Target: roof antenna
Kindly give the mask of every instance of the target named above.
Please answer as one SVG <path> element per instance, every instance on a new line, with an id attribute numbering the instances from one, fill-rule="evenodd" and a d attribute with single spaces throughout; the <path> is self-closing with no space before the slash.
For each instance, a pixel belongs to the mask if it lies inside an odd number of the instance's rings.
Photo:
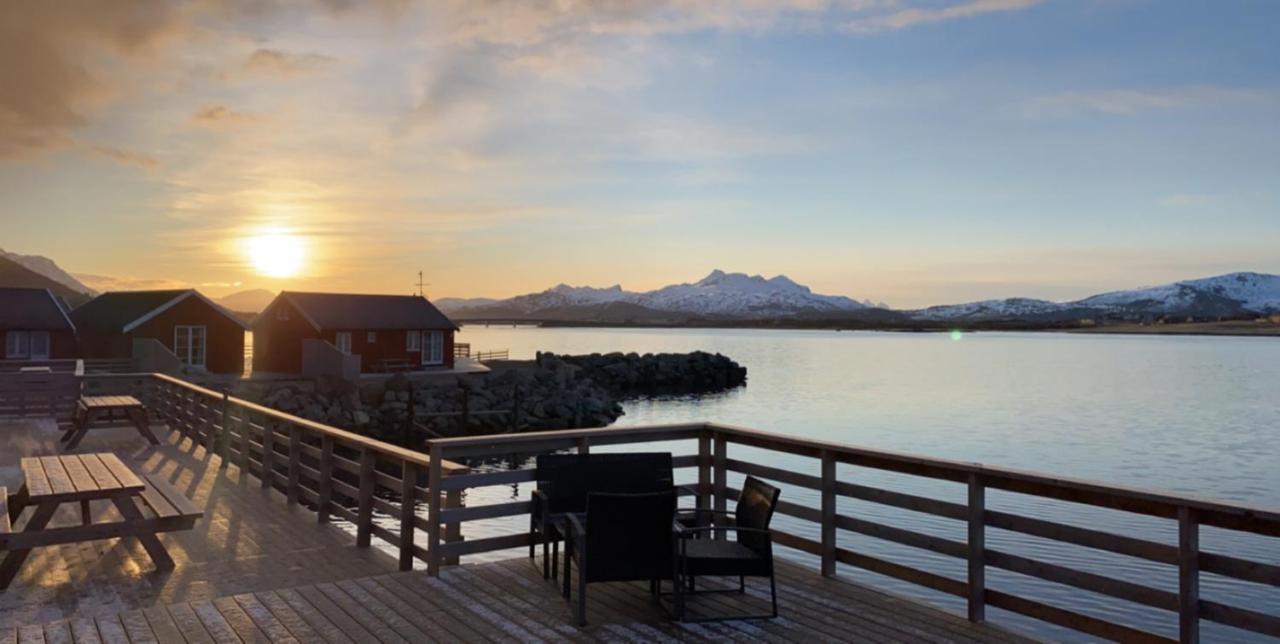
<path id="1" fill-rule="evenodd" d="M 417 274 L 418 276 L 418 280 L 416 285 L 418 289 L 417 295 L 420 297 L 426 298 L 425 297 L 424 285 L 428 285 L 423 282 L 423 273 L 420 269 Z"/>

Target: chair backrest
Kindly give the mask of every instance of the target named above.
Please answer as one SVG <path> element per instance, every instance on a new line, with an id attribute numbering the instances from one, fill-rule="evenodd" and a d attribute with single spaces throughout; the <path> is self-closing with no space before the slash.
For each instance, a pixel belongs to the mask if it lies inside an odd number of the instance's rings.
<path id="1" fill-rule="evenodd" d="M 676 508 L 676 495 L 673 487 L 665 491 L 634 494 L 624 493 L 591 493 L 588 497 L 586 520 L 585 572 L 588 581 L 640 581 L 671 578 L 673 545 L 672 526 Z"/>
<path id="2" fill-rule="evenodd" d="M 536 467 L 537 488 L 547 494 L 550 513 L 585 512 L 587 503 L 587 494 L 594 492 L 621 493 L 640 493 L 665 491 L 673 488 L 672 458 L 669 452 L 650 453 L 556 454 L 538 455 Z"/>
<path id="3" fill-rule="evenodd" d="M 738 526 L 768 531 L 780 494 L 779 489 L 749 475 L 744 484 L 736 506 L 735 515 Z M 770 541 L 762 533 L 738 532 L 738 541 L 758 553 L 765 555 Z"/>

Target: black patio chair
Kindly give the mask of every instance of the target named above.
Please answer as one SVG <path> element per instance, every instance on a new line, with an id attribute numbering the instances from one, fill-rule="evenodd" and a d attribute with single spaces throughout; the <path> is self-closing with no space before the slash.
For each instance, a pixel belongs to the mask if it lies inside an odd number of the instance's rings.
<path id="1" fill-rule="evenodd" d="M 671 527 L 676 508 L 676 491 L 671 488 L 664 492 L 632 494 L 622 493 L 589 493 L 586 514 L 568 514 L 563 580 L 563 595 L 572 605 L 571 584 L 571 563 L 577 564 L 578 593 L 576 611 L 578 626 L 586 626 L 586 593 L 588 584 L 598 582 L 649 581 L 651 594 L 657 603 L 661 580 L 672 580 L 674 543 Z"/>
<path id="2" fill-rule="evenodd" d="M 585 513 L 589 493 L 642 493 L 667 491 L 673 487 L 672 455 L 667 452 L 641 452 L 637 453 L 570 454 L 546 454 L 537 456 L 536 473 L 537 487 L 533 493 L 530 517 L 530 534 L 529 557 L 534 559 L 537 543 L 543 546 L 543 579 L 556 576 L 562 527 L 567 515 Z"/>
<path id="3" fill-rule="evenodd" d="M 780 494 L 779 489 L 750 476 L 746 480 L 733 513 L 703 509 L 681 511 L 674 528 L 678 536 L 674 561 L 675 613 L 678 620 L 685 621 L 685 594 L 697 594 L 695 586 L 697 576 L 737 576 L 739 581 L 737 592 L 745 595 L 746 577 L 769 577 L 772 609 L 770 614 L 702 618 L 688 621 L 716 621 L 730 619 L 777 618 L 777 599 L 771 535 L 769 528 Z M 734 531 L 737 539 L 710 538 Z M 714 516 L 716 524 L 710 525 L 704 520 Z"/>

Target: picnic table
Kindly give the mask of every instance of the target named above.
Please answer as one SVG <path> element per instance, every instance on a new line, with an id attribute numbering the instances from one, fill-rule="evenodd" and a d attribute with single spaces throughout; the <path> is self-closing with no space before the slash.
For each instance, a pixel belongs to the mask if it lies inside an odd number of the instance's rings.
<path id="1" fill-rule="evenodd" d="M 79 399 L 72 425 L 62 437 L 67 451 L 75 449 L 87 434 L 96 420 L 117 420 L 126 418 L 131 420 L 140 435 L 154 446 L 161 443 L 150 429 L 145 406 L 135 396 L 119 395 L 84 396 Z"/>
<path id="2" fill-rule="evenodd" d="M 5 556 L 0 562 L 0 590 L 6 589 L 20 571 L 32 548 L 113 538 L 132 537 L 139 540 L 158 570 L 173 570 L 174 562 L 156 535 L 160 532 L 191 529 L 203 513 L 199 508 L 160 477 L 136 474 L 113 453 L 23 457 L 20 462 L 24 481 L 17 493 L 9 497 L 6 488 L 0 486 L 0 550 Z M 81 525 L 49 528 L 48 524 L 62 503 L 80 503 Z M 94 501 L 110 501 L 121 517 L 94 523 L 90 505 Z M 34 507 L 34 512 L 20 532 L 12 530 L 26 507 Z"/>

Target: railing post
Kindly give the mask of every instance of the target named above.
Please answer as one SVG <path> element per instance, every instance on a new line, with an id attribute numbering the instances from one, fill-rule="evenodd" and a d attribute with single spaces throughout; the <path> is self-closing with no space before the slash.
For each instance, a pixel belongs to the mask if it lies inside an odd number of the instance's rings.
<path id="1" fill-rule="evenodd" d="M 578 454 L 589 454 L 590 449 L 589 440 L 587 437 L 581 437 L 577 439 L 577 450 Z"/>
<path id="2" fill-rule="evenodd" d="M 705 428 L 698 436 L 698 466 L 696 507 L 703 510 L 710 509 L 711 503 L 711 430 Z"/>
<path id="3" fill-rule="evenodd" d="M 239 417 L 240 447 L 240 468 L 242 477 L 250 473 L 250 452 L 251 448 L 250 435 L 252 422 L 247 409 L 241 407 Z"/>
<path id="4" fill-rule="evenodd" d="M 821 499 L 821 513 L 822 517 L 821 532 L 822 553 L 821 564 L 821 572 L 823 576 L 830 577 L 836 575 L 836 494 L 835 490 L 836 468 L 836 461 L 830 452 L 823 450 L 821 457 L 821 476 L 822 480 Z"/>
<path id="5" fill-rule="evenodd" d="M 1179 561 L 1179 639 L 1183 644 L 1195 644 L 1199 642 L 1199 525 L 1194 510 L 1185 506 L 1179 508 L 1178 514 L 1179 528 L 1178 553 Z"/>
<path id="6" fill-rule="evenodd" d="M 261 465 L 261 487 L 264 489 L 270 489 L 274 482 L 275 471 L 274 470 L 274 459 L 275 455 L 274 444 L 274 422 L 264 419 L 263 426 Z"/>
<path id="7" fill-rule="evenodd" d="M 727 440 L 723 434 L 716 433 L 714 437 L 713 469 L 714 479 L 713 502 L 715 511 L 724 512 L 727 507 Z"/>
<path id="8" fill-rule="evenodd" d="M 218 450 L 220 461 L 219 469 L 226 469 L 228 465 L 228 453 L 230 438 L 230 422 L 231 418 L 229 412 L 229 396 L 225 388 L 222 392 L 222 400 L 220 430 L 219 437 Z"/>
<path id="9" fill-rule="evenodd" d="M 446 523 L 444 527 L 445 532 L 444 539 L 444 543 L 455 543 L 463 541 L 460 522 Z M 444 506 L 448 509 L 464 508 L 463 495 L 463 490 L 450 490 L 445 493 Z M 456 565 L 460 563 L 460 557 L 454 556 L 445 557 L 443 561 L 444 565 Z"/>
<path id="10" fill-rule="evenodd" d="M 442 563 L 441 542 L 442 532 L 441 528 L 442 492 L 440 488 L 442 480 L 442 465 L 443 461 L 442 448 L 438 445 L 431 442 L 428 484 L 428 575 L 438 577 Z"/>
<path id="11" fill-rule="evenodd" d="M 399 570 L 404 571 L 412 570 L 414 555 L 414 538 L 416 530 L 415 521 L 415 494 L 417 470 L 414 464 L 405 460 L 402 464 L 402 479 L 400 525 L 399 562 Z"/>
<path id="12" fill-rule="evenodd" d="M 977 473 L 970 473 L 968 481 L 968 555 L 967 559 L 968 617 L 971 622 L 985 622 L 985 486 Z"/>
<path id="13" fill-rule="evenodd" d="M 322 435 L 321 440 L 321 456 L 319 464 L 319 480 L 317 484 L 317 520 L 321 523 L 329 523 L 330 509 L 332 495 L 332 482 L 334 462 L 333 449 L 334 449 L 333 440 L 329 435 Z"/>
<path id="14" fill-rule="evenodd" d="M 372 531 L 372 518 L 373 500 L 375 489 L 375 454 L 368 448 L 363 448 L 360 457 L 359 490 L 357 517 L 357 547 L 366 547 L 370 546 Z"/>
<path id="15" fill-rule="evenodd" d="M 301 429 L 290 423 L 289 428 L 289 450 L 288 473 L 288 482 L 286 490 L 287 504 L 294 505 L 298 503 L 300 491 L 301 463 Z"/>

